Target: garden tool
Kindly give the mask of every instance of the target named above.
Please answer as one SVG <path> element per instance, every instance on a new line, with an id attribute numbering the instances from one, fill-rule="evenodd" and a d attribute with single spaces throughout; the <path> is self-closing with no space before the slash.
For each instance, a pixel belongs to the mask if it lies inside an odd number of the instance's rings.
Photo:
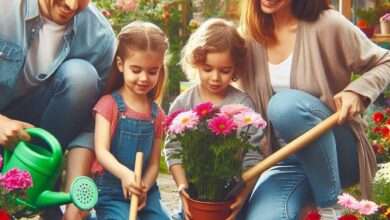
<path id="1" fill-rule="evenodd" d="M 51 149 L 51 152 L 42 147 L 21 141 L 17 145 L 13 153 L 4 148 L 4 165 L 2 171 L 3 174 L 16 167 L 20 170 L 24 170 L 29 172 L 32 178 L 33 186 L 26 190 L 26 197 L 22 198 L 17 198 L 17 204 L 25 205 L 27 210 L 33 212 L 51 206 L 56 206 L 73 202 L 79 208 L 85 210 L 91 209 L 97 201 L 97 188 L 94 182 L 89 178 L 84 176 L 76 178 L 73 182 L 70 189 L 70 193 L 58 192 L 49 191 L 54 188 L 54 185 L 61 172 L 63 163 L 61 146 L 55 137 L 48 132 L 40 128 L 30 128 L 25 131 L 33 137 L 37 137 L 45 141 Z"/>
<path id="2" fill-rule="evenodd" d="M 226 196 L 224 197 L 225 201 L 235 198 L 245 187 L 247 182 L 248 182 L 254 178 L 256 178 L 263 172 L 271 167 L 275 164 L 290 156 L 316 139 L 336 125 L 338 120 L 339 115 L 338 111 L 303 134 L 268 157 L 263 160 L 259 163 L 253 167 L 244 172 L 240 177 L 235 177 L 225 186 Z"/>
<path id="3" fill-rule="evenodd" d="M 141 185 L 142 171 L 143 153 L 141 152 L 137 152 L 136 155 L 134 171 L 136 179 L 136 183 Z M 129 220 L 136 220 L 137 214 L 138 205 L 139 201 L 139 197 L 137 195 L 133 194 L 132 193 L 131 199 L 130 212 L 129 216 Z"/>

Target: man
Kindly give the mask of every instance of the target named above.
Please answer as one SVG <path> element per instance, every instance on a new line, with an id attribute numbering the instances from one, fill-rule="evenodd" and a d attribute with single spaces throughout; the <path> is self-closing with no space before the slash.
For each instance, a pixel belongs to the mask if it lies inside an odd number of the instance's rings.
<path id="1" fill-rule="evenodd" d="M 65 191 L 68 191 L 72 182 L 77 176 L 89 174 L 93 154 L 91 110 L 105 83 L 113 57 L 115 38 L 114 34 L 109 24 L 102 14 L 87 0 L 0 0 L 2 11 L 2 17 L 0 21 L 0 145 L 12 149 L 20 141 L 29 141 L 30 137 L 23 129 L 31 127 L 40 127 L 49 131 L 59 140 L 64 150 L 69 149 Z M 79 210 L 71 204 L 66 210 L 64 219 L 80 219 Z M 58 219 L 62 216 L 48 216 L 47 219 Z"/>

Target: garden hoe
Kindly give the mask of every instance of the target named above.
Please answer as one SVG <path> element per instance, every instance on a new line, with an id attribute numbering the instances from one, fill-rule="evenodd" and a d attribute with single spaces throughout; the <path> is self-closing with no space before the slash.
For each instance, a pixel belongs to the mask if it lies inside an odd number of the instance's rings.
<path id="1" fill-rule="evenodd" d="M 248 182 L 254 178 L 256 178 L 263 172 L 282 160 L 295 153 L 316 139 L 336 125 L 338 120 L 339 113 L 337 112 L 332 115 L 320 123 L 297 138 L 274 153 L 260 162 L 256 165 L 243 173 L 240 177 L 234 177 L 225 187 L 226 195 L 224 199 L 226 200 L 234 199 L 245 187 L 247 182 Z"/>
<path id="2" fill-rule="evenodd" d="M 137 152 L 136 155 L 134 171 L 136 179 L 137 184 L 141 184 L 142 172 L 143 153 L 141 152 Z M 137 214 L 138 205 L 139 201 L 139 197 L 137 195 L 133 194 L 131 196 L 130 212 L 129 215 L 129 220 L 136 220 Z"/>

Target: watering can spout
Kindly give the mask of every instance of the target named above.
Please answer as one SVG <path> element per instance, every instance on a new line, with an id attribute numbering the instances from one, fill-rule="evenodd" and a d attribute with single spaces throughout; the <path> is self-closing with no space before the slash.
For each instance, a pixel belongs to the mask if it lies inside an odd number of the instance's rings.
<path id="1" fill-rule="evenodd" d="M 72 201 L 71 197 L 69 193 L 62 192 L 58 192 L 48 191 L 49 190 L 42 192 L 38 197 L 34 205 L 39 208 L 43 207 L 56 206 L 57 206 L 69 203 Z"/>

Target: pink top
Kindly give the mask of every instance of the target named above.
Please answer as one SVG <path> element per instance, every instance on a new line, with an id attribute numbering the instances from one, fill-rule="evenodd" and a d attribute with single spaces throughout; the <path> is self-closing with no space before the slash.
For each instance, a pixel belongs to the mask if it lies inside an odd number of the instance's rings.
<path id="1" fill-rule="evenodd" d="M 101 97 L 93 109 L 93 116 L 97 113 L 104 117 L 111 125 L 110 134 L 112 138 L 116 130 L 118 123 L 118 114 L 119 112 L 115 100 L 112 95 L 106 95 Z M 164 132 L 162 126 L 162 122 L 164 121 L 165 115 L 164 111 L 159 107 L 157 116 L 154 122 L 154 139 L 163 138 Z M 138 119 L 151 119 L 151 107 L 148 113 L 143 113 L 137 112 L 127 106 L 126 105 L 126 110 L 125 115 L 128 117 Z M 104 171 L 103 167 L 99 164 L 97 160 L 95 159 L 94 163 L 91 170 L 92 173 L 100 173 Z"/>

